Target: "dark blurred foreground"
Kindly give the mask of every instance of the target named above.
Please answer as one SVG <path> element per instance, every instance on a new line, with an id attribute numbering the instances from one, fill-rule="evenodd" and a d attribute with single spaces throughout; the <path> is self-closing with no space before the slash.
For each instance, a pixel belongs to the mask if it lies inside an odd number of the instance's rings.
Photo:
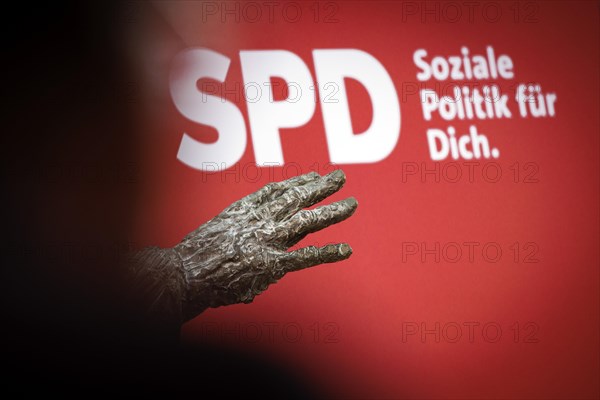
<path id="1" fill-rule="evenodd" d="M 137 203 L 135 127 L 127 99 L 133 88 L 127 83 L 135 81 L 123 57 L 117 20 L 126 16 L 131 3 L 96 3 L 92 5 L 12 4 L 21 10 L 5 16 L 3 26 L 4 87 L 3 172 L 5 206 L 2 273 L 3 362 L 8 374 L 3 380 L 11 388 L 24 392 L 42 387 L 46 392 L 79 393 L 191 394 L 201 398 L 226 397 L 236 395 L 287 398 L 308 398 L 312 392 L 289 373 L 293 368 L 283 368 L 254 354 L 241 354 L 230 350 L 210 348 L 181 348 L 178 343 L 178 332 L 146 324 L 129 292 L 120 263 L 128 249 L 131 220 Z"/>

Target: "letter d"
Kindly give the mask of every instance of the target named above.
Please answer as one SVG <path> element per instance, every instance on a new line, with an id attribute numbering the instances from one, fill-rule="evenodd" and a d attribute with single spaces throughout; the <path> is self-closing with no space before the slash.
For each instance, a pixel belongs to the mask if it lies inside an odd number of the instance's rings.
<path id="1" fill-rule="evenodd" d="M 400 135 L 400 108 L 393 82 L 385 69 L 378 60 L 364 51 L 353 49 L 335 49 L 331 50 L 314 50 L 313 55 L 327 140 L 331 163 L 371 163 L 381 161 L 393 151 Z M 373 108 L 373 116 L 371 124 L 367 130 L 359 134 L 353 134 L 346 91 L 343 78 L 352 78 L 361 83 L 369 94 Z M 336 91 L 332 94 L 328 87 L 333 87 Z"/>
<path id="2" fill-rule="evenodd" d="M 439 161 L 444 159 L 448 156 L 450 147 L 448 139 L 444 131 L 437 129 L 427 129 L 427 136 L 430 153 L 431 158 L 435 161 Z M 440 144 L 439 150 L 436 144 L 436 139 L 438 139 Z"/>

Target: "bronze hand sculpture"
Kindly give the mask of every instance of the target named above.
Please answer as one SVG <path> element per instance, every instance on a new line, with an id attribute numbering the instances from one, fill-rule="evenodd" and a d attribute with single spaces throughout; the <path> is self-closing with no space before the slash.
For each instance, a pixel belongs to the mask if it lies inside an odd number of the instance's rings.
<path id="1" fill-rule="evenodd" d="M 133 270 L 134 284 L 144 296 L 151 318 L 181 323 L 193 318 L 207 308 L 238 303 L 248 303 L 287 273 L 324 263 L 331 263 L 346 259 L 353 253 L 351 247 L 345 243 L 320 247 L 311 246 L 292 251 L 287 250 L 309 234 L 346 219 L 354 213 L 358 204 L 353 197 L 309 210 L 306 209 L 341 189 L 346 179 L 342 170 L 337 170 L 323 177 L 314 172 L 279 182 L 270 183 L 259 190 L 233 203 L 218 215 L 189 234 L 173 248 L 163 249 L 156 247 L 147 248 L 132 256 L 130 264 Z"/>

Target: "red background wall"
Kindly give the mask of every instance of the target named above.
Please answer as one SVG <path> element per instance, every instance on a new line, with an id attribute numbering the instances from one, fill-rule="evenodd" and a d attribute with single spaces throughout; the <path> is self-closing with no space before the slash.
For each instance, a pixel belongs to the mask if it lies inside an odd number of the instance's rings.
<path id="1" fill-rule="evenodd" d="M 272 22 L 264 15 L 261 22 L 235 21 L 235 15 L 204 15 L 200 3 L 157 3 L 151 13 L 144 11 L 132 26 L 130 49 L 140 71 L 139 138 L 144 192 L 139 207 L 137 236 L 131 239 L 140 245 L 171 246 L 232 202 L 269 182 L 312 170 L 326 174 L 330 169 L 320 104 L 309 124 L 280 132 L 287 167 L 256 170 L 251 140 L 239 165 L 223 173 L 207 174 L 187 167 L 175 158 L 183 130 L 200 139 L 216 140 L 216 130 L 189 122 L 176 111 L 168 92 L 169 63 L 180 50 L 194 46 L 207 47 L 232 58 L 225 88 L 227 98 L 240 106 L 249 127 L 245 101 L 241 95 L 240 50 L 286 49 L 300 56 L 315 78 L 311 50 L 333 48 L 356 48 L 370 53 L 385 67 L 394 82 L 401 103 L 401 139 L 390 156 L 375 164 L 341 165 L 347 176 L 347 184 L 331 201 L 353 195 L 359 200 L 359 209 L 351 219 L 305 238 L 303 245 L 347 241 L 355 250 L 350 260 L 290 274 L 250 304 L 209 310 L 185 325 L 182 336 L 185 343 L 208 342 L 264 354 L 292 368 L 309 381 L 341 397 L 480 398 L 598 398 L 599 278 L 599 199 L 598 2 L 553 2 L 498 3 L 503 14 L 496 23 L 483 13 L 484 1 L 469 20 L 466 7 L 459 22 L 443 12 L 444 3 L 427 3 L 433 14 L 404 14 L 401 2 L 366 2 L 318 3 L 337 23 L 314 22 L 314 2 L 302 2 L 303 15 L 297 23 L 287 22 L 277 8 Z M 443 56 L 458 54 L 462 45 L 473 53 L 484 53 L 486 45 L 513 58 L 515 79 L 497 81 L 508 95 L 513 119 L 472 121 L 501 152 L 499 160 L 478 160 L 471 181 L 465 161 L 430 161 L 425 133 L 428 128 L 455 126 L 458 132 L 466 132 L 471 122 L 424 121 L 418 96 L 404 93 L 407 83 L 417 82 L 412 55 L 418 47 Z M 519 118 L 512 93 L 516 82 L 536 82 L 558 95 L 555 118 Z M 403 254 L 403 242 L 425 243 L 428 248 L 459 242 L 464 253 L 458 262 Z M 368 127 L 372 114 L 369 97 L 360 85 L 352 81 L 348 88 L 353 125 L 358 132 Z M 488 241 L 503 250 L 501 260 L 490 263 L 480 252 Z M 439 322 L 440 341 L 432 334 L 406 336 L 407 329 L 423 324 L 432 331 Z M 439 182 L 434 175 L 402 175 L 413 166 L 440 170 Z M 470 261 L 464 242 L 480 242 Z M 464 175 L 455 183 L 451 182 L 457 165 Z M 490 181 L 498 167 L 503 175 L 496 183 Z M 495 326 L 501 326 L 502 334 L 494 343 Z M 457 324 L 463 335 L 453 344 Z M 472 341 L 466 323 L 475 327 Z M 482 327 L 493 326 L 483 336 Z"/>

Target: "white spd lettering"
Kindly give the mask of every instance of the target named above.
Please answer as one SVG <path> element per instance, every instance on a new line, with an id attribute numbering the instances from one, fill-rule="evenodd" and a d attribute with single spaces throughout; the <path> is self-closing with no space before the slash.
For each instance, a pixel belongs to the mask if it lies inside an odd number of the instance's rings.
<path id="1" fill-rule="evenodd" d="M 319 49 L 312 52 L 317 81 L 317 88 L 322 89 L 326 85 L 334 85 L 339 92 L 332 100 L 326 90 L 319 90 L 319 99 L 322 111 L 330 161 L 339 164 L 370 163 L 381 161 L 393 151 L 399 139 L 401 118 L 399 102 L 393 81 L 381 63 L 371 55 L 359 49 Z M 180 144 L 177 157 L 182 163 L 199 170 L 212 169 L 215 163 L 230 168 L 241 159 L 246 149 L 247 135 L 243 114 L 235 104 L 219 97 L 201 92 L 197 85 L 198 80 L 208 78 L 221 82 L 225 81 L 231 60 L 222 54 L 206 48 L 192 48 L 181 51 L 175 58 L 170 77 L 170 93 L 176 108 L 186 119 L 215 128 L 218 132 L 218 140 L 213 143 L 202 143 L 184 132 Z M 252 100 L 246 99 L 249 122 L 256 163 L 261 166 L 284 164 L 284 159 L 279 129 L 301 127 L 311 120 L 315 110 L 315 86 L 307 65 L 294 53 L 284 50 L 257 50 L 253 51 L 240 51 L 241 69 L 245 86 L 252 83 L 261 85 L 270 82 L 271 77 L 281 77 L 301 95 L 290 101 L 274 101 L 272 95 L 260 97 Z M 370 96 L 373 112 L 371 124 L 364 132 L 358 133 L 353 132 L 344 81 L 345 77 L 354 79 L 364 86 Z"/>

